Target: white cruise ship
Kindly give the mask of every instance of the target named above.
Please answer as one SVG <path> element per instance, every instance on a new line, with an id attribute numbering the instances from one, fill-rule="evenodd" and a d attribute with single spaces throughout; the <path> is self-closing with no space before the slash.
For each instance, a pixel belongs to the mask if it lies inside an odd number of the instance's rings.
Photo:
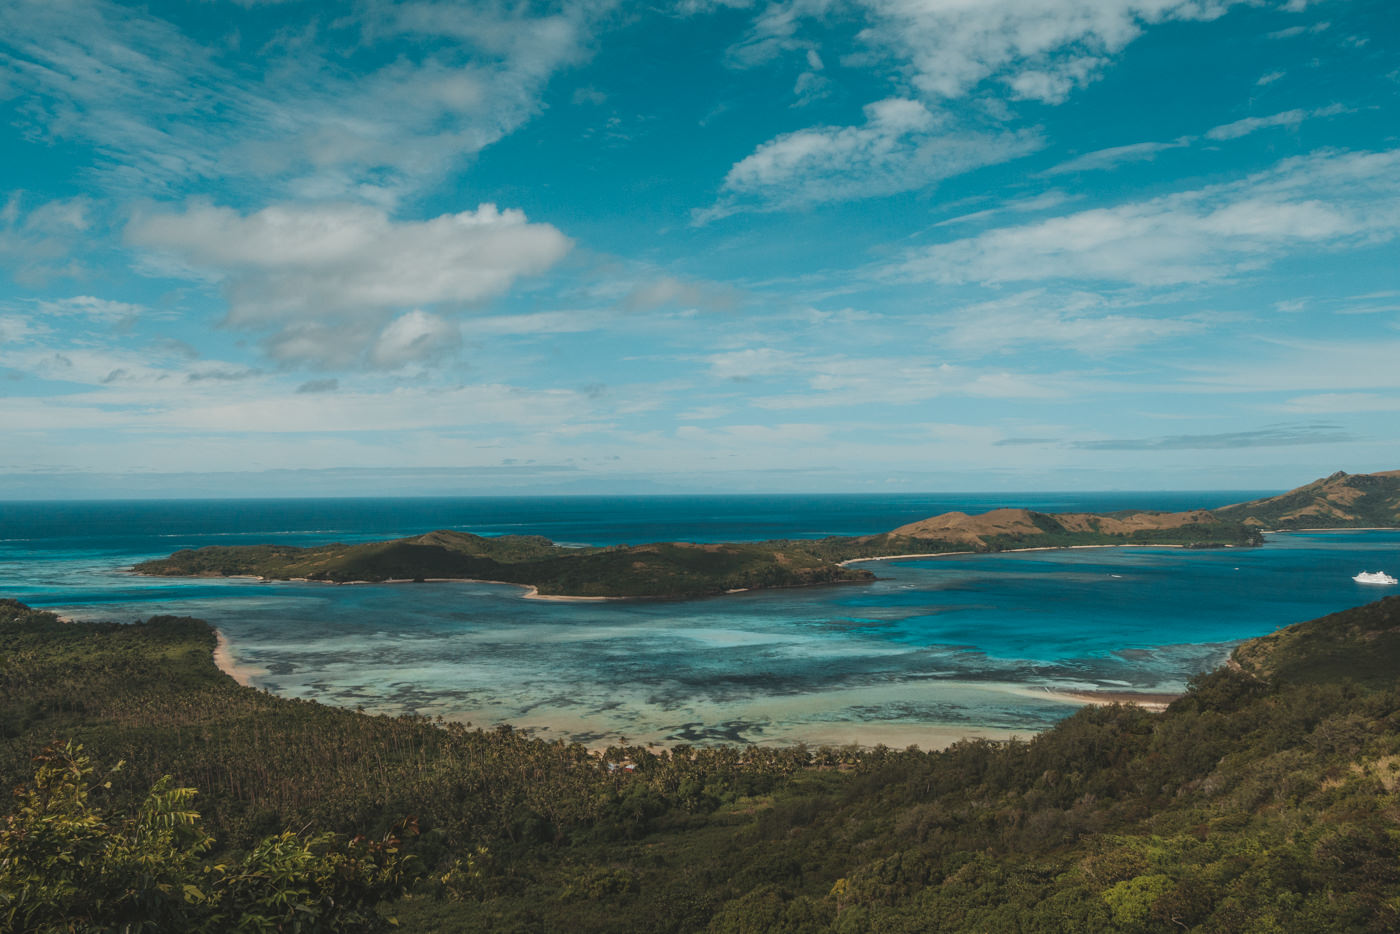
<path id="1" fill-rule="evenodd" d="M 1392 585 L 1399 583 L 1396 578 L 1384 572 L 1379 571 L 1375 572 L 1363 572 L 1354 575 L 1353 580 L 1359 583 L 1373 584 Z"/>

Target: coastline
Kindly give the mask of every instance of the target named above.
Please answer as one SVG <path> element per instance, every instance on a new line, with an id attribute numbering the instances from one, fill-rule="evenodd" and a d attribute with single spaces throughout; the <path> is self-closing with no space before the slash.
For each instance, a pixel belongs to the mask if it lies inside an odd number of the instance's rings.
<path id="1" fill-rule="evenodd" d="M 905 749 L 912 746 L 926 752 L 941 751 L 966 740 L 985 740 L 995 742 L 1031 739 L 1037 732 L 993 727 L 975 728 L 938 724 L 846 722 L 825 721 L 779 726 L 769 735 L 720 741 L 717 745 L 764 748 L 789 748 L 801 745 L 814 749 L 825 747 L 869 750 L 879 746 L 895 749 Z M 696 740 L 643 729 L 599 729 L 597 723 L 581 717 L 558 713 L 543 716 L 496 720 L 479 712 L 447 714 L 444 719 L 488 731 L 504 726 L 519 734 L 548 742 L 561 741 L 583 745 L 591 753 L 600 754 L 610 747 L 625 745 L 669 750 L 681 745 L 710 744 L 707 740 Z"/>
<path id="2" fill-rule="evenodd" d="M 593 602 L 642 599 L 652 599 L 647 597 L 550 595 L 539 593 L 537 586 L 515 582 L 473 578 L 399 578 L 380 580 L 350 580 L 346 581 L 314 580 L 302 577 L 288 578 L 274 578 L 248 574 L 235 575 L 207 574 L 180 575 L 146 574 L 127 567 L 123 572 L 134 576 L 155 579 L 188 579 L 245 580 L 261 583 L 302 583 L 333 586 L 363 586 L 389 584 L 396 585 L 424 583 L 476 583 L 515 587 L 523 589 L 522 598 L 527 599 L 560 602 Z"/>
<path id="3" fill-rule="evenodd" d="M 1186 545 L 1176 544 L 1135 543 L 1036 546 L 994 551 L 961 551 L 918 554 L 906 554 L 868 557 L 849 559 L 836 563 L 841 566 L 870 561 L 883 561 L 920 558 L 938 558 L 965 555 L 988 555 L 1030 552 L 1134 547 L 1157 548 L 1186 548 Z M 1223 549 L 1241 547 L 1234 545 L 1227 544 L 1218 546 Z"/>
<path id="4" fill-rule="evenodd" d="M 219 670 L 231 677 L 240 685 L 246 687 L 253 687 L 252 680 L 257 677 L 267 674 L 266 670 L 252 666 L 239 664 L 233 656 L 230 643 L 221 630 L 215 628 L 216 640 L 216 646 L 213 653 L 213 660 Z"/>
<path id="5" fill-rule="evenodd" d="M 1154 712 L 1163 711 L 1174 701 L 1184 696 L 1184 692 L 1149 692 L 1126 690 L 1082 689 L 1027 688 L 1029 694 L 1080 706 L 1105 706 L 1115 704 L 1133 704 Z"/>

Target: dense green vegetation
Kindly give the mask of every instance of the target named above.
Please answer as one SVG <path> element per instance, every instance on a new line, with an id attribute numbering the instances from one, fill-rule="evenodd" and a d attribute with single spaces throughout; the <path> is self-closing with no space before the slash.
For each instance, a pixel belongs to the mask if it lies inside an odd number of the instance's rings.
<path id="1" fill-rule="evenodd" d="M 411 814 L 424 831 L 413 843 L 421 870 L 410 897 L 387 906 L 409 931 L 620 931 L 1390 931 L 1400 922 L 1400 598 L 1391 598 L 1245 644 L 1231 666 L 1198 678 L 1188 694 L 1160 715 L 1127 705 L 1085 709 L 1028 743 L 964 742 L 940 753 L 875 749 L 614 748 L 597 757 L 580 747 L 534 741 L 506 729 L 484 732 L 412 718 L 371 717 L 240 688 L 212 667 L 213 633 L 199 621 L 163 618 L 136 625 L 70 625 L 8 601 L 0 605 L 0 777 L 13 788 L 34 774 L 32 758 L 54 740 L 77 739 L 97 763 L 128 762 L 106 793 L 110 807 L 135 809 L 164 774 L 198 790 L 202 822 L 219 842 L 207 857 L 233 865 L 268 835 L 305 827 L 379 837 Z"/>
<path id="2" fill-rule="evenodd" d="M 96 799 L 111 787 L 110 775 L 120 771 L 120 762 L 105 776 L 99 776 L 80 746 L 71 742 L 42 751 L 32 785 L 16 789 L 17 808 L 0 827 L 0 929 L 32 931 L 215 932 L 236 931 L 367 932 L 383 930 L 389 920 L 376 909 L 381 901 L 404 894 L 410 862 L 401 855 L 399 838 L 338 840 L 333 834 L 301 835 L 287 830 L 260 841 L 238 861 L 210 861 L 203 856 L 214 845 L 193 805 L 197 792 L 162 778 L 129 814 L 103 808 Z"/>
<path id="3" fill-rule="evenodd" d="M 275 546 L 211 547 L 177 552 L 169 558 L 136 565 L 137 573 L 167 576 L 221 576 L 254 575 L 265 578 L 341 582 L 447 578 L 488 580 L 534 586 L 540 593 L 578 596 L 669 597 L 704 595 L 734 590 L 873 579 L 867 570 L 842 567 L 798 543 L 780 542 L 702 545 L 667 543 L 630 547 L 576 549 L 557 546 L 540 536 L 481 537 L 459 532 L 439 531 L 408 539 L 349 546 L 339 544 L 307 548 Z"/>

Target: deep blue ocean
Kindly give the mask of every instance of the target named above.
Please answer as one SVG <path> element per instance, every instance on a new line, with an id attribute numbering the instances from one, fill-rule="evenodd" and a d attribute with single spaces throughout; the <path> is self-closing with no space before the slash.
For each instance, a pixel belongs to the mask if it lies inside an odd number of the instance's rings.
<path id="1" fill-rule="evenodd" d="M 81 619 L 133 620 L 156 614 L 196 615 L 217 625 L 254 684 L 280 694 L 392 713 L 440 714 L 486 726 L 505 721 L 545 736 L 600 742 L 620 735 L 643 741 L 847 742 L 936 745 L 962 735 L 998 736 L 1042 729 L 1076 709 L 1049 692 L 1055 689 L 1179 690 L 1192 675 L 1218 665 L 1239 640 L 1375 599 L 1393 589 L 1353 583 L 1358 570 L 1400 571 L 1400 531 L 1271 534 L 1263 548 L 1196 551 L 1167 548 L 1104 548 L 876 562 L 874 583 L 737 594 L 701 600 L 570 603 L 525 600 L 519 587 L 492 584 L 346 585 L 138 578 L 125 571 L 136 561 L 206 544 L 353 542 L 449 528 L 484 534 L 528 533 L 576 544 L 743 540 L 875 533 L 937 513 L 1023 506 L 1049 512 L 1212 507 L 1266 495 L 1267 490 L 1210 493 L 976 494 L 379 499 L 0 503 L 0 594 Z"/>

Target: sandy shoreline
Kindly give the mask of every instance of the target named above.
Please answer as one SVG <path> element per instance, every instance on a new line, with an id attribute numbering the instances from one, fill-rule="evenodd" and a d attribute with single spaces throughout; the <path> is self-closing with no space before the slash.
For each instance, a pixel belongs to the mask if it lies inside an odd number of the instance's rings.
<path id="1" fill-rule="evenodd" d="M 1184 548 L 1188 546 L 1176 544 L 1135 543 L 1112 544 L 1103 544 L 1060 546 L 1039 546 L 981 552 L 977 551 L 962 551 L 878 556 L 848 559 L 837 563 L 839 567 L 863 562 L 921 558 L 938 558 L 965 555 L 990 555 L 1029 552 L 1111 548 L 1143 547 L 1160 548 Z M 1226 544 L 1219 546 L 1222 550 L 1238 546 Z"/>
<path id="2" fill-rule="evenodd" d="M 217 643 L 213 655 L 213 659 L 217 667 L 223 672 L 231 677 L 239 684 L 246 687 L 251 687 L 253 678 L 267 674 L 267 670 L 245 665 L 240 665 L 233 656 L 230 644 L 222 631 L 215 629 Z"/>
<path id="3" fill-rule="evenodd" d="M 1041 689 L 1029 689 L 1035 696 L 1044 697 L 1062 701 L 1068 704 L 1101 706 L 1115 704 L 1133 704 L 1155 712 L 1165 710 L 1171 703 L 1185 695 L 1181 693 L 1091 689 L 1078 690 L 1043 688 Z"/>

